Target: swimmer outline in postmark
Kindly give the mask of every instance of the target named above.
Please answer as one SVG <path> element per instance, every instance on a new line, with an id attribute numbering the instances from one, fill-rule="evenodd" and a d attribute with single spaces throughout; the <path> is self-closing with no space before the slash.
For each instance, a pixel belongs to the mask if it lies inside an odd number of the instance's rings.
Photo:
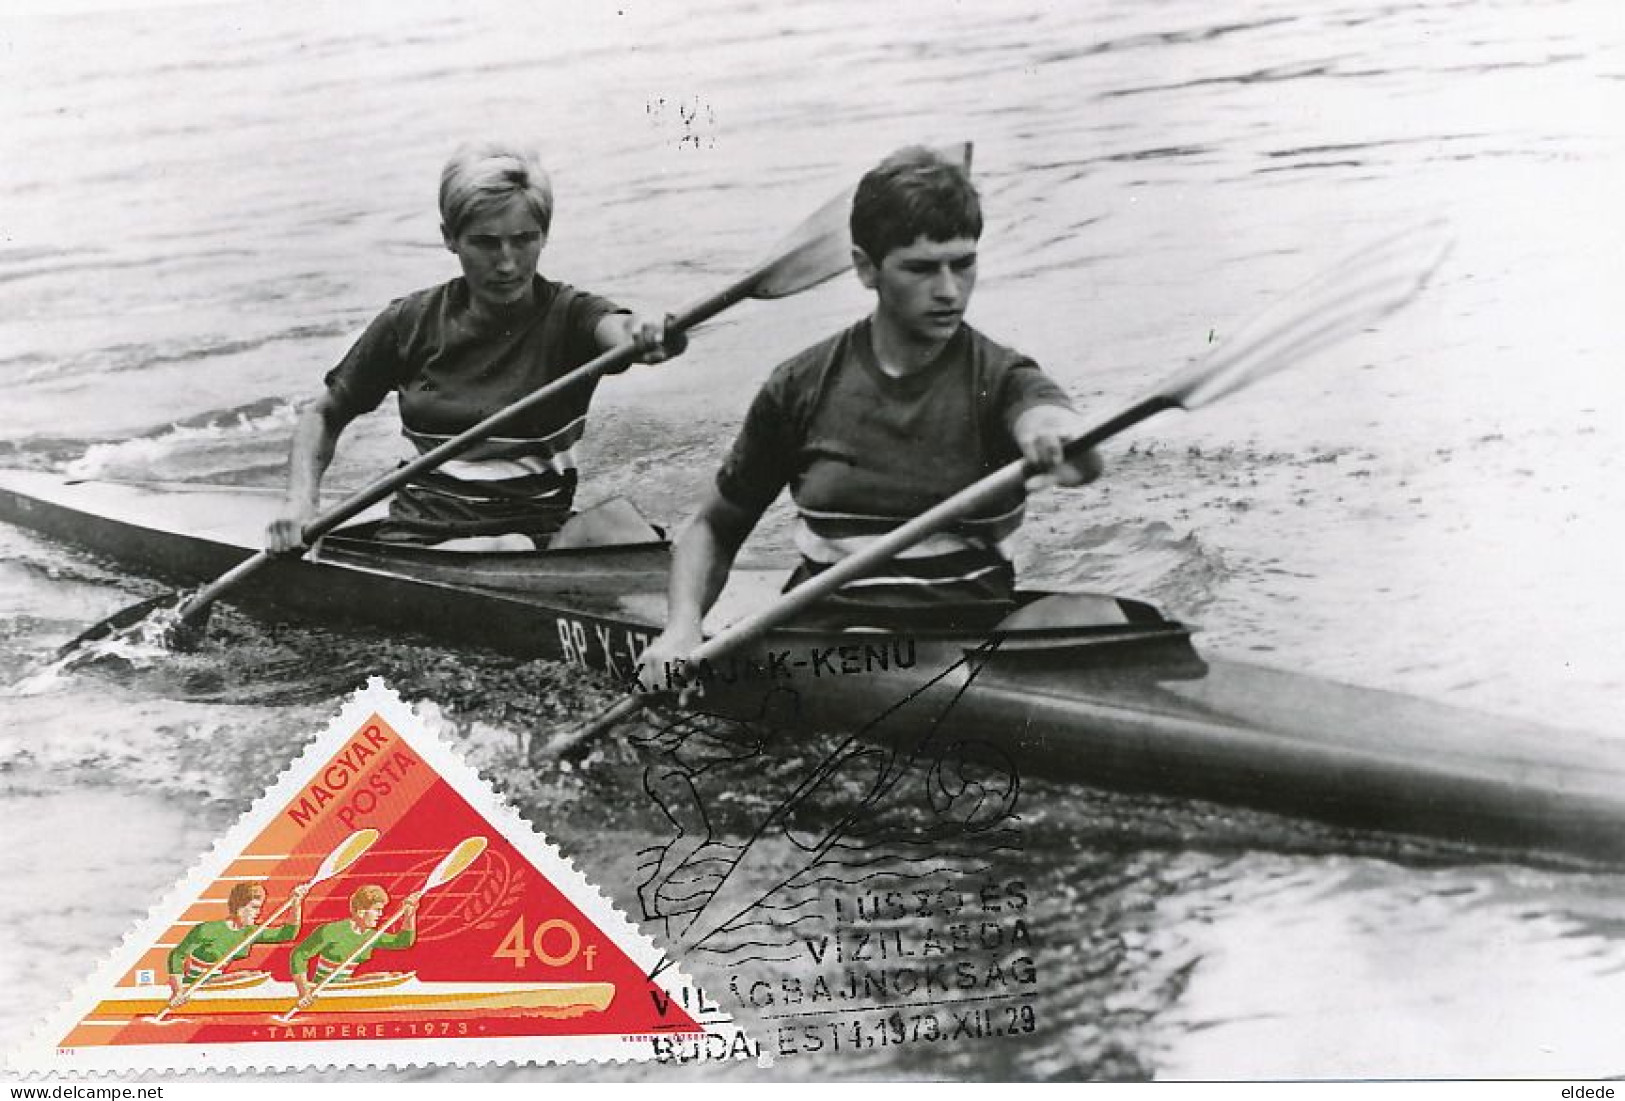
<path id="1" fill-rule="evenodd" d="M 151 1070 L 241 1070 L 654 1060 L 676 1039 L 731 1057 L 757 1055 L 757 1046 L 737 1023 L 677 968 L 656 969 L 664 953 L 376 678 L 363 689 L 65 1003 L 7 1061 L 12 1072 L 57 1074 L 134 1073 Z"/>

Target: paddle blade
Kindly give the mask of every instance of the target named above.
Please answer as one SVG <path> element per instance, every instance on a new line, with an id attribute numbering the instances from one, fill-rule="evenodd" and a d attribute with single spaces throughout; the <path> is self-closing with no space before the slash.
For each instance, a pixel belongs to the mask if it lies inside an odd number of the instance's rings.
<path id="1" fill-rule="evenodd" d="M 763 269 L 751 288 L 751 298 L 774 299 L 789 296 L 810 288 L 843 272 L 851 265 L 850 240 L 847 223 L 852 194 L 848 191 L 832 199 L 816 211 L 774 249 L 774 258 Z"/>
<path id="2" fill-rule="evenodd" d="M 430 874 L 423 889 L 427 890 L 440 886 L 454 878 L 468 867 L 487 848 L 487 839 L 482 836 L 474 836 L 464 840 L 445 856 Z"/>
<path id="3" fill-rule="evenodd" d="M 57 657 L 64 657 L 83 646 L 124 631 L 138 624 L 167 604 L 174 604 L 175 594 L 165 594 L 124 608 L 95 624 L 58 649 Z"/>
<path id="4" fill-rule="evenodd" d="M 1385 238 L 1349 256 L 1250 320 L 1196 363 L 1164 382 L 1157 393 L 1187 410 L 1195 410 L 1295 364 L 1369 328 L 1416 299 L 1448 256 L 1453 241 L 1446 222 L 1435 220 Z"/>
<path id="5" fill-rule="evenodd" d="M 366 828 L 353 833 L 329 854 L 310 881 L 313 884 L 323 881 L 347 869 L 357 860 L 376 842 L 380 835 L 378 829 Z"/>
<path id="6" fill-rule="evenodd" d="M 122 643 L 183 651 L 195 648 L 202 639 L 208 613 L 190 621 L 182 620 L 177 613 L 182 601 L 178 594 L 170 593 L 148 599 L 122 609 L 87 629 L 57 649 L 56 658 L 62 660 L 98 643 Z"/>
<path id="7" fill-rule="evenodd" d="M 642 710 L 641 697 L 629 695 L 584 722 L 561 732 L 546 740 L 537 739 L 530 747 L 529 760 L 533 766 L 539 766 L 551 760 L 577 761 L 586 756 L 594 741 L 601 735 Z"/>
<path id="8" fill-rule="evenodd" d="M 804 291 L 841 273 L 851 266 L 851 243 L 849 221 L 855 187 L 847 190 L 818 209 L 777 245 L 771 254 L 774 258 L 763 265 L 752 286 L 749 296 L 760 299 L 782 298 Z M 945 158 L 959 161 L 969 172 L 972 153 L 972 143 L 966 142 L 938 149 Z"/>

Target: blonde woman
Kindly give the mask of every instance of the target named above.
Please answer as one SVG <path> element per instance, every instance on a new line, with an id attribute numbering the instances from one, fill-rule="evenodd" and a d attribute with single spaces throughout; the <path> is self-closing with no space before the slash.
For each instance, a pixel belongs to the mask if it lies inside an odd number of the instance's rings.
<path id="1" fill-rule="evenodd" d="M 439 194 L 442 240 L 461 266 L 461 276 L 394 301 L 372 322 L 340 363 L 326 376 L 324 389 L 301 413 L 294 433 L 285 503 L 265 536 L 268 549 L 283 553 L 300 547 L 302 527 L 318 512 L 321 481 L 345 426 L 396 392 L 405 437 L 421 454 L 609 349 L 632 341 L 644 362 L 661 361 L 683 350 L 680 335 L 667 342 L 665 321 L 636 317 L 609 300 L 541 276 L 537 267 L 551 227 L 554 203 L 549 179 L 533 152 L 520 147 L 487 143 L 461 149 L 444 165 Z M 464 549 L 529 549 L 544 545 L 570 515 L 578 477 L 574 450 L 583 435 L 594 384 L 582 383 L 398 491 L 376 539 Z"/>

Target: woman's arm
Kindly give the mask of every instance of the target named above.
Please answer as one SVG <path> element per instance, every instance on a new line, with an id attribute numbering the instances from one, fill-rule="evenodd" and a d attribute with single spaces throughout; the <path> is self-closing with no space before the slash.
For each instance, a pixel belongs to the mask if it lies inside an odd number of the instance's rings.
<path id="1" fill-rule="evenodd" d="M 303 549 L 303 528 L 319 511 L 321 481 L 334 456 L 338 440 L 354 415 L 341 409 L 330 391 L 325 390 L 301 411 L 294 431 L 290 450 L 288 487 L 281 510 L 266 530 L 266 548 L 273 553 L 287 553 Z"/>

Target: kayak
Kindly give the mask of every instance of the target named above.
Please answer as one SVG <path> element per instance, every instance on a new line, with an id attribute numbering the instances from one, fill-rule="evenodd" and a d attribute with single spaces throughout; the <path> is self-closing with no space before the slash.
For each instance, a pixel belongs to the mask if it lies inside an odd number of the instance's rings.
<path id="1" fill-rule="evenodd" d="M 270 981 L 272 977 L 269 972 L 261 970 L 246 970 L 244 971 L 224 971 L 211 976 L 202 983 L 200 989 L 209 992 L 228 989 L 238 990 L 258 986 Z"/>
<path id="2" fill-rule="evenodd" d="M 935 760 L 945 780 L 1014 798 L 1019 776 L 1199 799 L 1321 821 L 1493 848 L 1498 857 L 1548 854 L 1625 864 L 1625 741 L 1534 724 L 1197 653 L 1188 628 L 1141 601 L 1108 595 L 1028 593 L 1023 607 L 991 633 L 773 630 L 744 656 L 702 670 L 703 711 L 749 720 L 767 713 L 776 726 L 855 732 L 886 750 L 875 761 Z M 236 591 L 232 601 L 280 617 L 340 620 L 629 676 L 638 654 L 661 628 L 669 548 L 659 538 L 537 553 L 476 553 L 390 548 L 341 530 L 321 541 L 305 559 L 278 559 Z M 173 583 L 190 586 L 211 579 L 253 553 L 281 494 L 242 487 L 76 480 L 38 471 L 0 471 L 0 518 Z M 786 571 L 738 570 L 706 624 L 712 631 L 770 600 Z"/>
<path id="3" fill-rule="evenodd" d="M 506 1015 L 571 1017 L 607 1009 L 616 989 L 609 983 L 457 983 L 427 982 L 412 980 L 375 987 L 327 987 L 301 1013 L 309 1015 L 403 1013 L 414 1014 L 501 1013 Z M 190 1020 L 218 1016 L 274 1016 L 294 1007 L 300 993 L 291 982 L 262 982 L 249 991 L 210 989 L 207 985 L 171 1015 Z M 100 1001 L 85 1018 L 86 1023 L 120 1022 L 155 1016 L 167 1010 L 172 993 L 167 986 L 149 985 L 121 989 L 112 997 Z"/>
<path id="4" fill-rule="evenodd" d="M 211 993 L 222 990 L 241 990 L 261 986 L 272 981 L 272 973 L 262 970 L 244 970 L 240 971 L 224 971 L 211 976 L 200 985 L 199 990 L 203 993 Z M 377 989 L 398 986 L 416 979 L 415 971 L 364 973 L 330 981 L 328 989 Z"/>

